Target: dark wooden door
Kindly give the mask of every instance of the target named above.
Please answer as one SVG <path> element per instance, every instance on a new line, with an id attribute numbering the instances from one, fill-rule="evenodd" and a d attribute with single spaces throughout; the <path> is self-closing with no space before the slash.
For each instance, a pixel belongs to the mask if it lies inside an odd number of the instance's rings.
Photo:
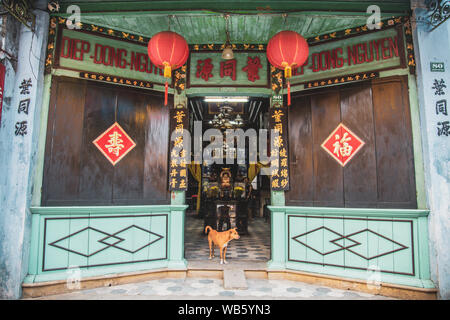
<path id="1" fill-rule="evenodd" d="M 292 104 L 289 108 L 289 132 L 290 176 L 291 186 L 286 195 L 287 205 L 337 207 L 412 208 L 416 208 L 416 195 L 414 165 L 407 81 L 407 77 L 393 77 L 347 86 L 317 90 L 292 96 Z M 339 124 L 341 122 L 366 143 L 361 150 L 343 167 L 320 146 Z"/>
<path id="2" fill-rule="evenodd" d="M 167 174 L 169 127 L 168 108 L 163 106 L 164 96 L 159 93 L 61 77 L 57 77 L 53 80 L 48 122 L 43 189 L 42 202 L 43 206 L 66 205 L 119 205 L 164 204 L 170 203 L 167 185 Z M 96 138 L 112 125 L 116 121 L 136 143 L 136 147 L 114 166 L 107 159 L 92 143 Z"/>

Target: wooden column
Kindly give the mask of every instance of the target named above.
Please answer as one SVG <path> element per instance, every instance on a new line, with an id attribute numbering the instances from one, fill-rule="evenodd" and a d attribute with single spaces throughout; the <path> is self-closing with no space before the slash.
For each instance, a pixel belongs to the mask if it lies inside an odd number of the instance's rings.
<path id="1" fill-rule="evenodd" d="M 285 269 L 286 255 L 285 249 L 286 235 L 287 229 L 285 215 L 283 211 L 271 211 L 271 259 L 268 263 L 268 269 L 275 270 L 281 270 Z M 282 71 L 271 66 L 271 70 L 272 96 L 270 100 L 270 108 L 272 108 L 276 105 L 283 105 L 282 86 Z M 285 196 L 284 191 L 272 191 L 271 187 L 271 206 L 285 206 Z"/>
<path id="2" fill-rule="evenodd" d="M 187 266 L 187 262 L 184 257 L 184 238 L 185 210 L 178 211 L 171 211 L 169 227 L 169 257 L 168 268 L 173 269 L 185 269 Z M 179 95 L 176 89 L 174 95 L 174 109 L 184 109 L 187 105 L 187 99 L 184 89 Z M 171 191 L 171 205 L 184 205 L 186 196 L 185 197 L 186 191 Z M 169 178 L 170 176 L 170 164 L 169 166 Z M 169 132 L 170 135 L 173 132 Z M 187 186 L 187 179 L 186 184 Z"/>

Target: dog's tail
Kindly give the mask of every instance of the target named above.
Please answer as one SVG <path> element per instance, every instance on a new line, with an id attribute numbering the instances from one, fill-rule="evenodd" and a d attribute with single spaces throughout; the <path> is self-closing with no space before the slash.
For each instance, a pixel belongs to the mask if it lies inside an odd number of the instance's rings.
<path id="1" fill-rule="evenodd" d="M 208 232 L 208 227 L 209 229 L 209 230 L 213 230 L 210 226 L 206 226 L 205 228 L 205 232 L 206 234 Z"/>

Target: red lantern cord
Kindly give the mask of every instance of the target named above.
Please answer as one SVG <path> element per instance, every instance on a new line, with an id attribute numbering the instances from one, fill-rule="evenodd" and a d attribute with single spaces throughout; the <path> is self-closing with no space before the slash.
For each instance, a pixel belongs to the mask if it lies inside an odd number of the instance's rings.
<path id="1" fill-rule="evenodd" d="M 164 68 L 164 77 L 167 78 L 171 78 L 171 67 L 169 63 L 165 61 L 163 62 Z M 165 86 L 165 100 L 164 105 L 166 106 L 168 102 L 168 82 L 166 79 Z"/>
<path id="2" fill-rule="evenodd" d="M 290 82 L 288 79 L 287 84 L 287 89 L 288 99 L 288 103 L 287 103 L 289 107 L 291 105 L 291 101 L 290 88 Z"/>
<path id="3" fill-rule="evenodd" d="M 165 96 L 164 105 L 166 106 L 168 102 L 168 81 L 166 81 L 165 84 Z"/>

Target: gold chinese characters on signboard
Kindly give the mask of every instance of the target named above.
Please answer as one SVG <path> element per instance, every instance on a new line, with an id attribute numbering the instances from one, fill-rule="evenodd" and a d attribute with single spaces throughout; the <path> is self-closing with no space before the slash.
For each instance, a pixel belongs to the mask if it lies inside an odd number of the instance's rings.
<path id="1" fill-rule="evenodd" d="M 289 174 L 288 155 L 287 132 L 287 110 L 283 107 L 272 107 L 270 110 L 270 127 L 273 133 L 271 136 L 271 158 L 272 156 L 271 165 L 271 189 L 274 191 L 282 191 L 289 190 Z"/>
<path id="2" fill-rule="evenodd" d="M 171 135 L 172 139 L 171 144 L 169 171 L 169 190 L 174 191 L 186 191 L 188 178 L 187 173 L 188 160 L 190 156 L 187 150 L 189 149 L 184 140 L 185 138 L 183 134 L 188 128 L 188 115 L 187 108 L 177 108 L 175 109 L 171 109 L 170 114 L 170 119 Z"/>

